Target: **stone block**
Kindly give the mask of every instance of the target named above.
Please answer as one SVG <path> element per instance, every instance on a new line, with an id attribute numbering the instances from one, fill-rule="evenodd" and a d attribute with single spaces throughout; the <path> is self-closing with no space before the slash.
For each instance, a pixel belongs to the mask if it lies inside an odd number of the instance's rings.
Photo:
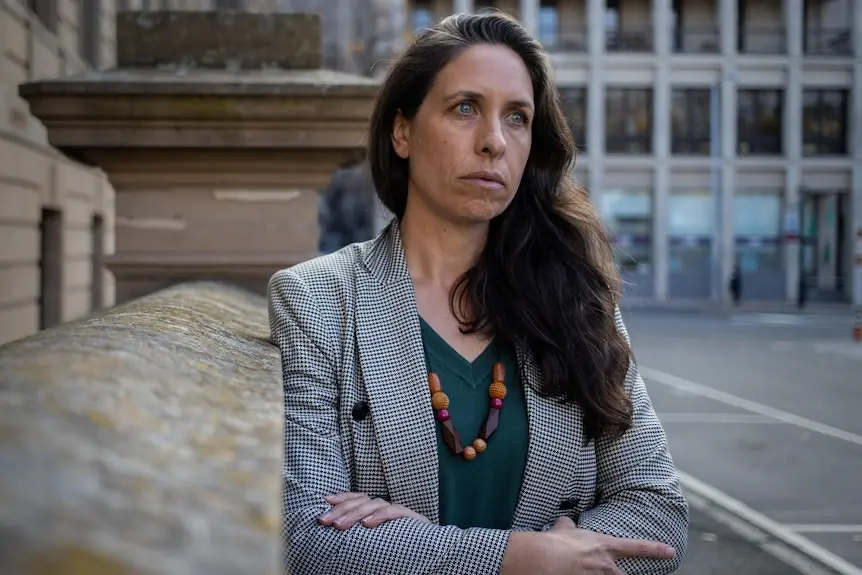
<path id="1" fill-rule="evenodd" d="M 176 286 L 87 318 L 0 346 L 0 573 L 108 573 L 177 575 L 277 574 L 280 566 L 281 467 L 283 442 L 282 380 L 278 350 L 270 342 L 265 298 L 221 283 L 197 283 Z"/>
<path id="2" fill-rule="evenodd" d="M 201 12 L 197 11 L 179 12 L 122 12 L 117 15 L 117 65 L 121 68 L 174 68 L 229 69 L 239 70 L 273 68 L 286 69 L 316 69 L 322 66 L 322 30 L 320 17 L 316 14 L 263 14 L 223 11 Z"/>

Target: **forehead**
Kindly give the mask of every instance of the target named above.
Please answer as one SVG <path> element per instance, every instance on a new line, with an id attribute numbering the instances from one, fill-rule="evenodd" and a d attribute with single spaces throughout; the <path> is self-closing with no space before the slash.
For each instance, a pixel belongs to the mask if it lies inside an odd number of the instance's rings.
<path id="1" fill-rule="evenodd" d="M 533 89 L 528 69 L 519 55 L 506 46 L 482 44 L 470 47 L 461 53 L 444 67 L 437 76 L 432 91 L 447 94 L 460 91 L 475 92 L 485 97 L 497 97 L 509 100 L 533 101 Z"/>

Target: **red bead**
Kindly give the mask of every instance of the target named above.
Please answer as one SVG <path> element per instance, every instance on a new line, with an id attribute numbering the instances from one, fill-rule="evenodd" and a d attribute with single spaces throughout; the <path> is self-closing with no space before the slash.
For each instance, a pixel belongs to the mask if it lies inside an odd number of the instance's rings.
<path id="1" fill-rule="evenodd" d="M 503 400 L 498 398 L 492 398 L 490 403 L 491 407 L 497 409 L 501 409 L 503 405 Z"/>
<path id="2" fill-rule="evenodd" d="M 448 409 L 442 409 L 437 411 L 437 419 L 442 422 L 443 421 L 447 421 L 450 419 L 450 415 Z"/>

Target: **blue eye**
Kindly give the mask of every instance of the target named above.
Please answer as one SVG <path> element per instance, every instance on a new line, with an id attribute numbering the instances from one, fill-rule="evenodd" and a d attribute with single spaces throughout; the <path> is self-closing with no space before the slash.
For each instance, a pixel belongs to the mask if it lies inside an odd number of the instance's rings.
<path id="1" fill-rule="evenodd" d="M 523 123 L 527 120 L 525 114 L 519 112 L 515 112 L 512 117 L 516 123 Z"/>
<path id="2" fill-rule="evenodd" d="M 458 105 L 458 109 L 459 113 L 467 115 L 471 114 L 473 112 L 473 108 L 471 104 L 467 102 L 463 102 Z"/>

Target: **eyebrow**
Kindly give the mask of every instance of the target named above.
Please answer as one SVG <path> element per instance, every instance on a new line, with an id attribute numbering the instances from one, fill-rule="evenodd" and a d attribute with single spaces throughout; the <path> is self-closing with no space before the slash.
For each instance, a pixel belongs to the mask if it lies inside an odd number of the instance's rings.
<path id="1" fill-rule="evenodd" d="M 446 97 L 447 103 L 458 99 L 479 100 L 486 99 L 481 93 L 468 90 L 460 90 Z M 534 108 L 533 104 L 527 100 L 515 99 L 508 102 L 509 104 L 525 108 L 532 111 Z"/>

